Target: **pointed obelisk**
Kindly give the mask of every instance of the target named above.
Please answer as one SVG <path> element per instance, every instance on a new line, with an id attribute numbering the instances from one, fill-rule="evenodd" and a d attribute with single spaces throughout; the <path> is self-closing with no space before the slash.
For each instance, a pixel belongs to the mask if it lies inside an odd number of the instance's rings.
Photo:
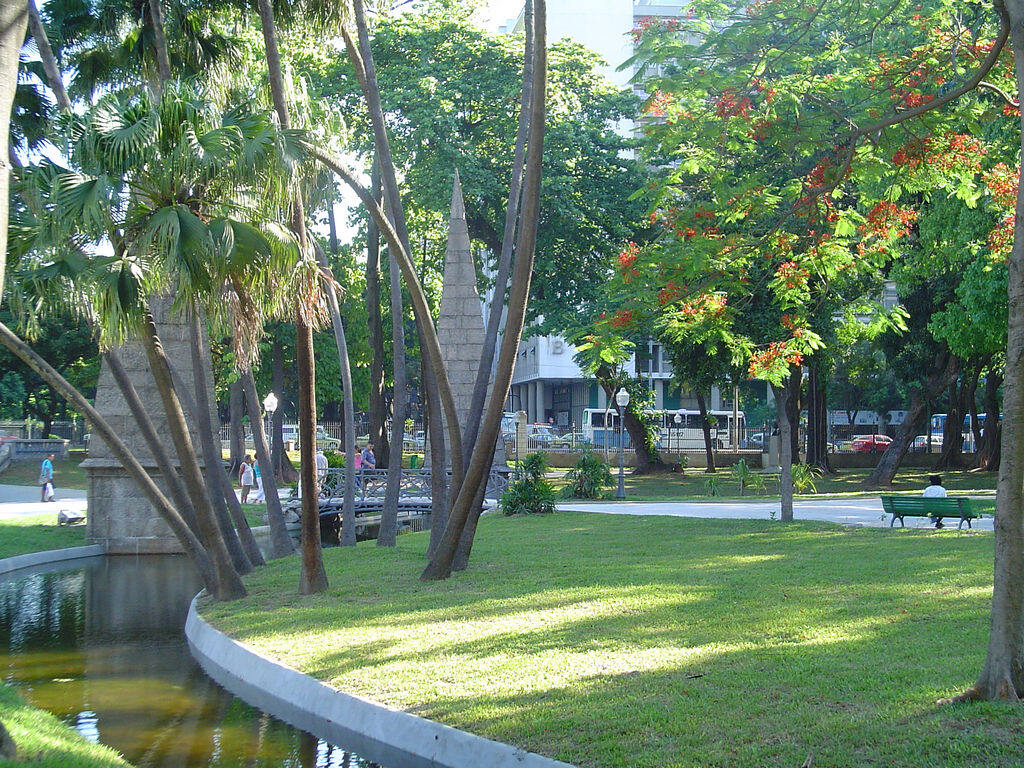
<path id="1" fill-rule="evenodd" d="M 447 369 L 460 424 L 465 425 L 471 402 L 484 341 L 484 322 L 483 307 L 478 290 L 477 274 L 471 248 L 459 175 L 457 170 L 454 177 L 440 311 L 437 327 L 442 357 Z M 504 467 L 505 460 L 503 440 L 498 439 L 494 465 Z"/>

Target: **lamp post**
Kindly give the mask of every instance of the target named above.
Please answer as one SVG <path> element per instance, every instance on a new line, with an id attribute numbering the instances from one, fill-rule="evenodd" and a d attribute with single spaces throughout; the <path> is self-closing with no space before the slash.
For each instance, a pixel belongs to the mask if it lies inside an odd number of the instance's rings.
<path id="1" fill-rule="evenodd" d="M 270 442 L 271 453 L 273 454 L 273 438 L 272 421 L 273 415 L 278 406 L 278 399 L 272 391 L 264 398 L 263 405 L 267 415 L 267 433 L 271 435 Z M 271 456 L 271 463 L 275 460 Z"/>
<path id="2" fill-rule="evenodd" d="M 519 475 L 519 431 L 522 420 L 522 412 L 516 411 L 513 418 L 515 431 L 513 443 L 514 447 L 514 452 L 515 478 L 518 479 Z"/>
<path id="3" fill-rule="evenodd" d="M 623 428 L 624 410 L 628 405 L 630 398 L 628 391 L 624 387 L 619 389 L 615 396 L 615 400 L 619 411 L 619 419 L 618 432 L 619 464 L 618 487 L 616 497 L 619 499 L 625 499 L 624 482 L 624 454 L 623 437 L 622 432 Z"/>
<path id="4" fill-rule="evenodd" d="M 676 426 L 676 441 L 677 445 L 676 447 L 677 453 L 680 449 L 680 437 L 679 432 L 680 426 L 682 422 L 682 415 L 679 411 L 674 415 L 673 420 Z"/>

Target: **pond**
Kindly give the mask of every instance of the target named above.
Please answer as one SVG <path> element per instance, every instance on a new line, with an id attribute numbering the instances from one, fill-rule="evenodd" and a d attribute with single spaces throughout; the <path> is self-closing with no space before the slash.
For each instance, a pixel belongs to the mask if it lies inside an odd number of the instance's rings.
<path id="1" fill-rule="evenodd" d="M 188 605 L 199 587 L 194 571 L 184 556 L 121 556 L 76 561 L 63 569 L 14 576 L 0 583 L 0 669 L 6 682 L 16 683 L 22 696 L 35 706 L 55 714 L 88 739 L 111 746 L 138 768 L 361 768 L 375 765 L 255 709 L 212 682 L 190 656 L 183 630 Z"/>

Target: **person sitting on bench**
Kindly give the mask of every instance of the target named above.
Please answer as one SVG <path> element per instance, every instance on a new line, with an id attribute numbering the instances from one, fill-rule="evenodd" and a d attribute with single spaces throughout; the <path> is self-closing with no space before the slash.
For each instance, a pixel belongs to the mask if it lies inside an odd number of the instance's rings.
<path id="1" fill-rule="evenodd" d="M 947 494 L 946 490 L 942 485 L 942 477 L 939 475 L 931 475 L 929 478 L 929 486 L 922 492 L 922 497 L 927 498 L 946 498 Z M 944 528 L 941 518 L 937 518 L 935 524 L 935 528 Z"/>

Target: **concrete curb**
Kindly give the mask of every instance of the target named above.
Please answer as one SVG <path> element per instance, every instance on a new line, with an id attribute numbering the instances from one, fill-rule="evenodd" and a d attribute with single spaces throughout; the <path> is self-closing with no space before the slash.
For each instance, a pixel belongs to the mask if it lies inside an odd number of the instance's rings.
<path id="1" fill-rule="evenodd" d="M 421 718 L 338 690 L 262 655 L 221 633 L 200 617 L 196 609 L 197 596 L 190 605 L 185 631 L 191 651 L 206 673 L 221 685 L 250 704 L 326 741 L 350 749 L 363 758 L 389 766 L 416 768 L 568 768 L 573 766 Z"/>
<path id="2" fill-rule="evenodd" d="M 104 548 L 99 545 L 88 545 L 79 547 L 37 552 L 14 556 L 0 560 L 0 575 L 4 575 L 27 568 L 104 555 Z"/>

